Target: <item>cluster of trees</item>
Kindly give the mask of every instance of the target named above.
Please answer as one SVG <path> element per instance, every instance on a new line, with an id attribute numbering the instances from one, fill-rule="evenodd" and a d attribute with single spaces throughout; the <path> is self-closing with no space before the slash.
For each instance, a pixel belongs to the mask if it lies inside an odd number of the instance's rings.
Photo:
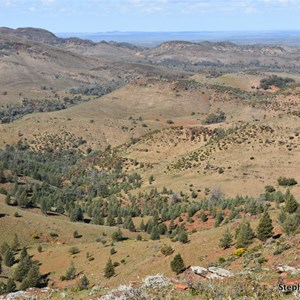
<path id="1" fill-rule="evenodd" d="M 271 77 L 265 78 L 260 81 L 260 88 L 266 90 L 273 86 L 275 86 L 279 88 L 284 88 L 295 83 L 295 80 L 291 78 L 285 77 L 287 78 L 280 77 L 276 75 L 272 75 Z"/>
<path id="2" fill-rule="evenodd" d="M 236 230 L 235 235 L 236 241 L 236 245 L 235 243 L 236 248 L 247 248 L 253 241 L 255 237 L 262 241 L 266 241 L 272 234 L 274 228 L 269 214 L 266 210 L 261 217 L 258 225 L 256 229 L 256 235 L 251 226 L 249 221 L 244 220 L 239 226 Z M 219 246 L 224 249 L 231 247 L 233 242 L 233 235 L 226 229 L 220 241 Z"/>
<path id="3" fill-rule="evenodd" d="M 10 268 L 14 267 L 13 272 L 9 272 L 13 275 L 7 279 L 6 283 L 0 283 L 0 293 L 7 293 L 15 291 L 17 289 L 24 290 L 30 287 L 37 287 L 41 286 L 44 282 L 42 277 L 39 271 L 39 262 L 32 260 L 25 247 L 20 250 L 19 247 L 18 237 L 16 236 L 11 246 L 5 242 L 1 245 L 0 250 L 0 275 L 3 270 L 3 266 Z M 15 259 L 18 254 L 19 258 Z M 16 267 L 14 265 L 17 263 Z"/>
<path id="4" fill-rule="evenodd" d="M 225 121 L 226 120 L 226 116 L 224 112 L 220 110 L 219 109 L 216 113 L 212 113 L 207 116 L 204 122 L 204 124 L 208 124 L 221 123 Z"/>

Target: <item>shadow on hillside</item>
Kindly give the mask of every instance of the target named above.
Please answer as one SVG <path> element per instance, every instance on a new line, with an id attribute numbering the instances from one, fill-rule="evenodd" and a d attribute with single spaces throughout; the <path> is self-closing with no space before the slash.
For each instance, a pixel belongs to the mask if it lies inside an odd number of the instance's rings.
<path id="1" fill-rule="evenodd" d="M 4 213 L 0 213 L 0 218 L 2 218 L 6 216 L 8 216 L 8 215 Z"/>

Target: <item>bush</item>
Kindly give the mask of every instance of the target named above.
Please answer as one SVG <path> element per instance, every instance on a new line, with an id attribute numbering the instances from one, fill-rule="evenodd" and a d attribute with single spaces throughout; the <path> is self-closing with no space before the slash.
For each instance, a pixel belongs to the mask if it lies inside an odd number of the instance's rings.
<path id="1" fill-rule="evenodd" d="M 292 186 L 297 184 L 298 182 L 293 178 L 279 177 L 277 180 L 279 185 L 282 186 Z"/>
<path id="2" fill-rule="evenodd" d="M 69 248 L 68 252 L 72 255 L 79 253 L 80 251 L 77 247 L 73 246 L 70 248 Z"/>
<path id="3" fill-rule="evenodd" d="M 246 249 L 244 248 L 239 248 L 233 251 L 233 255 L 240 257 L 244 255 L 246 253 Z"/>
<path id="4" fill-rule="evenodd" d="M 171 255 L 174 251 L 172 247 L 168 245 L 162 245 L 160 249 L 162 254 L 166 256 Z"/>
<path id="5" fill-rule="evenodd" d="M 263 257 L 259 257 L 261 258 L 258 258 L 257 262 L 260 264 L 262 264 L 268 261 L 269 260 Z"/>
<path id="6" fill-rule="evenodd" d="M 295 80 L 291 78 L 286 77 L 286 78 L 281 77 L 274 75 L 270 76 L 272 77 L 265 78 L 260 81 L 260 88 L 264 89 L 265 90 L 269 89 L 271 86 L 275 86 L 279 88 L 283 88 L 295 83 Z"/>
<path id="7" fill-rule="evenodd" d="M 226 119 L 225 113 L 223 111 L 219 110 L 215 113 L 212 113 L 207 116 L 204 122 L 204 124 L 211 124 L 224 122 Z"/>

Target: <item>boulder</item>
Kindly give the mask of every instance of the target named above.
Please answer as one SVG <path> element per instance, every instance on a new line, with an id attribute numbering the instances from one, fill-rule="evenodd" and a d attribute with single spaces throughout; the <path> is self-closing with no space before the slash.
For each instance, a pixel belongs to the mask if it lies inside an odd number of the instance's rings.
<path id="1" fill-rule="evenodd" d="M 212 273 L 222 277 L 232 277 L 233 275 L 234 274 L 229 271 L 225 269 L 217 267 L 209 267 L 208 270 Z"/>
<path id="2" fill-rule="evenodd" d="M 191 270 L 196 274 L 198 275 L 205 276 L 207 275 L 208 271 L 206 268 L 197 266 L 191 266 Z"/>
<path id="3" fill-rule="evenodd" d="M 281 273 L 285 272 L 288 273 L 292 273 L 290 274 L 295 275 L 299 273 L 300 273 L 300 269 L 295 268 L 287 265 L 281 264 L 280 263 L 277 267 L 278 272 Z"/>

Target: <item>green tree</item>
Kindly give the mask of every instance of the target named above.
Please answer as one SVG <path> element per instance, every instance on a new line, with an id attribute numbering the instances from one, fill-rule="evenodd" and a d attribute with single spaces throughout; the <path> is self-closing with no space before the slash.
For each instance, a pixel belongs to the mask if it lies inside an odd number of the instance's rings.
<path id="1" fill-rule="evenodd" d="M 21 291 L 22 290 L 25 290 L 30 287 L 38 287 L 39 283 L 40 285 L 41 275 L 39 271 L 39 268 L 37 264 L 33 264 L 30 269 L 27 276 L 26 277 L 22 282 L 20 286 Z"/>
<path id="2" fill-rule="evenodd" d="M 7 281 L 6 286 L 6 293 L 11 293 L 15 291 L 16 289 L 16 285 L 15 281 L 11 278 L 10 277 Z"/>
<path id="3" fill-rule="evenodd" d="M 112 226 L 110 227 L 115 226 L 116 226 L 115 218 L 110 214 L 110 216 L 109 214 L 106 220 L 106 225 L 108 226 Z"/>
<path id="4" fill-rule="evenodd" d="M 140 224 L 140 231 L 145 231 L 146 227 L 144 223 L 144 220 L 142 220 Z"/>
<path id="5" fill-rule="evenodd" d="M 178 234 L 178 241 L 184 244 L 188 243 L 188 235 L 186 231 L 185 230 L 181 230 Z"/>
<path id="6" fill-rule="evenodd" d="M 182 271 L 183 273 L 183 271 L 185 267 L 184 262 L 180 254 L 177 254 L 173 259 L 170 264 L 172 271 L 176 273 L 176 274 L 180 274 Z"/>
<path id="7" fill-rule="evenodd" d="M 110 278 L 115 275 L 115 269 L 111 259 L 110 257 L 105 267 L 104 271 L 104 275 L 106 278 Z"/>
<path id="8" fill-rule="evenodd" d="M 274 228 L 272 224 L 272 220 L 270 217 L 270 216 L 267 211 L 265 211 L 259 222 L 257 229 L 257 236 L 261 241 L 265 241 L 270 237 L 272 236 L 272 232 Z"/>
<path id="9" fill-rule="evenodd" d="M 201 211 L 199 215 L 199 218 L 203 221 L 201 222 L 205 222 L 209 219 L 208 218 L 205 212 L 203 211 Z"/>
<path id="10" fill-rule="evenodd" d="M 4 254 L 3 259 L 4 264 L 8 267 L 14 266 L 13 265 L 15 262 L 15 260 L 13 252 L 10 247 Z"/>
<path id="11" fill-rule="evenodd" d="M 92 223 L 98 225 L 104 225 L 104 220 L 100 213 L 98 213 L 94 215 L 92 219 Z"/>
<path id="12" fill-rule="evenodd" d="M 15 234 L 13 242 L 11 246 L 11 248 L 13 251 L 17 251 L 18 250 L 20 245 L 19 240 L 17 234 Z"/>
<path id="13" fill-rule="evenodd" d="M 219 246 L 224 249 L 230 248 L 233 241 L 233 237 L 231 233 L 229 232 L 228 227 L 223 234 L 222 238 L 220 240 Z"/>
<path id="14" fill-rule="evenodd" d="M 120 228 L 115 232 L 113 232 L 112 237 L 113 241 L 118 241 L 116 242 L 121 241 L 124 239 L 122 231 L 121 232 Z"/>
<path id="15" fill-rule="evenodd" d="M 28 256 L 27 248 L 25 247 L 23 247 L 20 254 L 20 260 L 21 260 Z"/>
<path id="16" fill-rule="evenodd" d="M 75 278 L 76 274 L 76 269 L 74 265 L 73 261 L 72 261 L 69 267 L 66 272 L 65 278 L 68 280 L 71 280 Z"/>
<path id="17" fill-rule="evenodd" d="M 214 226 L 216 227 L 220 227 L 219 226 L 222 222 L 224 220 L 224 216 L 222 212 L 218 212 L 216 215 L 215 222 Z"/>
<path id="18" fill-rule="evenodd" d="M 81 290 L 87 290 L 89 286 L 89 281 L 86 275 L 82 274 L 84 275 L 80 277 L 78 282 L 77 285 L 78 289 Z"/>
<path id="19" fill-rule="evenodd" d="M 5 203 L 8 205 L 11 205 L 11 198 L 10 194 L 7 194 L 5 199 Z"/>
<path id="20" fill-rule="evenodd" d="M 33 263 L 30 257 L 28 255 L 26 256 L 20 259 L 20 260 L 17 266 L 14 271 L 14 276 L 13 274 L 14 280 L 15 280 L 19 282 L 23 281 L 28 273 L 33 264 Z"/>
<path id="21" fill-rule="evenodd" d="M 157 226 L 154 226 L 152 229 L 150 237 L 151 240 L 159 240 L 160 238 L 160 237 Z"/>
<path id="22" fill-rule="evenodd" d="M 296 215 L 288 215 L 282 224 L 282 228 L 284 232 L 288 235 L 295 233 L 298 228 L 299 224 Z"/>
<path id="23" fill-rule="evenodd" d="M 288 190 L 285 196 L 285 211 L 291 214 L 292 213 L 296 212 L 297 209 L 299 205 L 295 198 L 294 197 L 290 192 L 289 190 Z"/>
<path id="24" fill-rule="evenodd" d="M 252 243 L 254 237 L 254 233 L 248 221 L 245 221 L 241 223 L 236 232 L 236 237 L 237 241 L 236 246 L 238 248 L 244 248 L 248 246 Z"/>
<path id="25" fill-rule="evenodd" d="M 3 256 L 5 252 L 10 248 L 7 242 L 3 242 L 1 245 L 0 250 L 0 252 Z"/>
<path id="26" fill-rule="evenodd" d="M 2 168 L 0 168 L 0 183 L 5 183 L 6 182 L 6 178 L 4 172 Z"/>

